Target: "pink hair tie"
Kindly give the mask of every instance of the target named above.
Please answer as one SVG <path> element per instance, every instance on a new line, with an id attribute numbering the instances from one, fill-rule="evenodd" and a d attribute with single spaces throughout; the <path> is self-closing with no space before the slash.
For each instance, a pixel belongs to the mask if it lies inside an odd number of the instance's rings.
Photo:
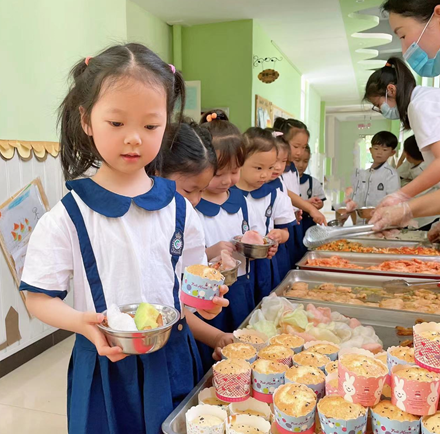
<path id="1" fill-rule="evenodd" d="M 169 66 L 171 69 L 173 74 L 177 73 L 176 72 L 176 69 L 174 65 L 173 64 L 169 64 Z"/>
<path id="2" fill-rule="evenodd" d="M 90 60 L 94 57 L 89 56 L 90 57 L 86 57 L 85 59 L 85 63 L 88 67 Z"/>
<path id="3" fill-rule="evenodd" d="M 281 132 L 276 131 L 272 133 L 272 136 L 275 138 L 281 136 L 283 136 L 283 133 Z"/>

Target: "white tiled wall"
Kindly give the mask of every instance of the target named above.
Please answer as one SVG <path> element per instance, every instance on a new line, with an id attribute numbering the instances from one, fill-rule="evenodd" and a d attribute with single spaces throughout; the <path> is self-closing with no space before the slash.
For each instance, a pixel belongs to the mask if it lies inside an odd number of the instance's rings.
<path id="1" fill-rule="evenodd" d="M 45 162 L 39 162 L 33 157 L 29 162 L 23 162 L 16 154 L 12 160 L 6 161 L 0 158 L 0 204 L 4 202 L 36 177 L 40 177 L 49 201 L 52 208 L 61 198 L 63 194 L 63 180 L 60 159 L 48 155 Z M 30 319 L 24 305 L 6 262 L 4 255 L 0 252 L 0 331 L 0 336 L 4 336 L 5 326 L 5 317 L 11 306 L 18 312 L 21 340 L 0 352 L 0 361 L 56 330 L 35 319 Z"/>

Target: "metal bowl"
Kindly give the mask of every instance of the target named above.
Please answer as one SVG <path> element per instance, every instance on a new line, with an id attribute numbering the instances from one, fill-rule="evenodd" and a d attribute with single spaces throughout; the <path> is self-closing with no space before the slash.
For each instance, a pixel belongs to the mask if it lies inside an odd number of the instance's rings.
<path id="1" fill-rule="evenodd" d="M 361 207 L 363 208 L 358 208 L 357 211 L 358 216 L 363 219 L 370 220 L 372 217 L 375 210 L 375 207 Z"/>
<path id="2" fill-rule="evenodd" d="M 224 285 L 229 286 L 233 285 L 237 280 L 238 278 L 238 270 L 242 262 L 238 260 L 234 260 L 236 261 L 236 265 L 234 268 L 226 270 L 221 271 L 219 270 L 224 277 L 225 278 L 224 283 Z M 217 263 L 209 263 L 209 266 L 213 266 Z"/>
<path id="3" fill-rule="evenodd" d="M 115 330 L 98 323 L 98 328 L 104 333 L 111 347 L 119 346 L 125 354 L 139 355 L 152 353 L 159 350 L 165 346 L 170 336 L 172 327 L 180 318 L 179 312 L 173 307 L 156 304 L 151 304 L 162 314 L 164 325 L 152 330 L 134 331 L 132 332 Z M 129 304 L 118 307 L 124 313 L 135 314 L 139 304 Z M 102 313 L 106 316 L 106 310 Z"/>
<path id="4" fill-rule="evenodd" d="M 239 235 L 234 237 L 231 241 L 236 247 L 237 252 L 241 254 L 247 258 L 254 259 L 265 259 L 267 256 L 270 248 L 275 245 L 275 241 L 272 240 L 267 237 L 263 237 L 265 244 L 263 245 L 252 244 L 242 243 L 241 239 L 243 235 Z"/>

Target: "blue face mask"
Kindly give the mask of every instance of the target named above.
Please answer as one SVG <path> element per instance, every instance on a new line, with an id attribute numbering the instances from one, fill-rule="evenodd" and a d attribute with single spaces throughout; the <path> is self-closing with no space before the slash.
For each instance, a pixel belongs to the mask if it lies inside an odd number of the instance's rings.
<path id="1" fill-rule="evenodd" d="M 380 109 L 383 116 L 388 119 L 392 120 L 396 120 L 400 119 L 400 115 L 399 111 L 397 107 L 390 107 L 387 102 L 387 92 L 386 95 L 386 101 L 381 105 Z"/>
<path id="2" fill-rule="evenodd" d="M 424 29 L 417 42 L 414 42 L 410 47 L 404 54 L 404 58 L 415 72 L 419 75 L 423 77 L 435 77 L 440 75 L 440 50 L 437 54 L 435 58 L 429 59 L 428 54 L 418 45 L 431 21 L 435 14 L 433 14 Z"/>

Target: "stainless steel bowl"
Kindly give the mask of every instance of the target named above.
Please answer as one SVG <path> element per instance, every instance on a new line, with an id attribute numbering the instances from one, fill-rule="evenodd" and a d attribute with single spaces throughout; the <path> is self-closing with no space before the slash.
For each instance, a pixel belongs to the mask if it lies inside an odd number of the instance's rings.
<path id="1" fill-rule="evenodd" d="M 266 244 L 262 245 L 242 243 L 241 239 L 243 235 L 239 235 L 234 237 L 231 241 L 236 247 L 237 251 L 241 254 L 247 258 L 254 259 L 265 259 L 267 256 L 270 248 L 275 245 L 275 241 L 272 240 L 267 237 L 263 237 Z"/>
<path id="2" fill-rule="evenodd" d="M 236 261 L 236 265 L 234 268 L 227 270 L 221 271 L 219 270 L 224 277 L 225 278 L 224 283 L 224 285 L 229 286 L 233 285 L 237 280 L 238 278 L 238 270 L 242 262 L 238 260 L 234 260 Z M 209 263 L 209 267 L 215 265 L 215 263 Z"/>
<path id="3" fill-rule="evenodd" d="M 151 353 L 157 351 L 165 346 L 170 336 L 172 327 L 180 318 L 179 312 L 173 307 L 165 306 L 157 304 L 151 304 L 162 314 L 164 325 L 155 329 L 150 330 L 136 331 L 131 332 L 115 330 L 98 323 L 98 328 L 104 333 L 111 347 L 119 346 L 125 354 L 139 355 Z M 129 305 L 118 306 L 123 313 L 135 314 L 139 304 L 127 304 Z M 102 313 L 106 316 L 106 310 Z"/>
<path id="4" fill-rule="evenodd" d="M 363 208 L 358 208 L 357 211 L 358 216 L 363 219 L 370 220 L 372 217 L 375 210 L 375 207 L 361 207 Z"/>

